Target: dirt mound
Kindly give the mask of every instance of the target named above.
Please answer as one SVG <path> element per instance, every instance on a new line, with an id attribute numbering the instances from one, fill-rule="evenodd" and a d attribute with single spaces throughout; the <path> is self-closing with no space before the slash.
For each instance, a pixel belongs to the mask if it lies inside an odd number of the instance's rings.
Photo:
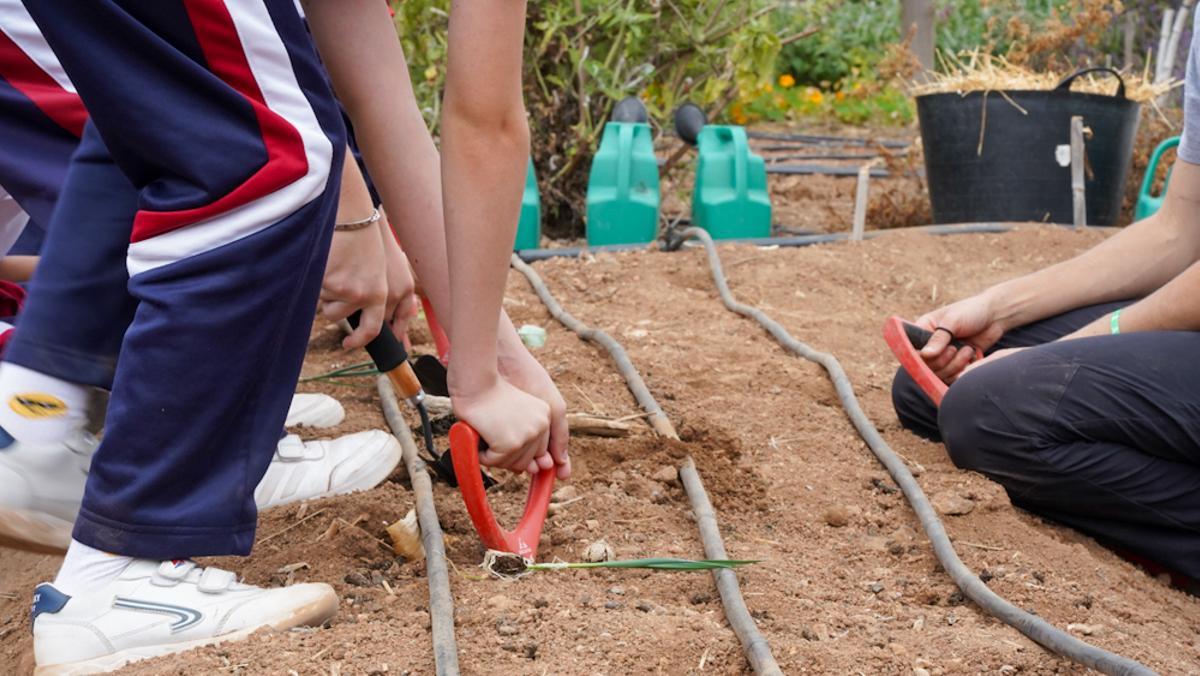
<path id="1" fill-rule="evenodd" d="M 576 498 L 549 519 L 538 558 L 577 560 L 591 543 L 604 538 L 620 557 L 703 555 L 685 495 L 668 468 L 692 454 L 714 501 L 731 557 L 763 560 L 738 572 L 747 603 L 786 673 L 1014 673 L 1082 673 L 966 603 L 937 564 L 905 500 L 850 426 L 822 369 L 787 354 L 755 324 L 725 311 L 717 301 L 701 252 L 690 250 L 672 254 L 640 253 L 548 261 L 537 267 L 567 310 L 620 339 L 684 439 L 678 443 L 656 439 L 644 425 L 629 439 L 573 438 Z M 1080 534 L 1015 510 L 996 484 L 952 467 L 943 449 L 900 430 L 890 406 L 889 385 L 896 364 L 878 336 L 882 319 L 893 312 L 910 316 L 1013 275 L 1050 264 L 1097 242 L 1103 234 L 1032 228 L 1010 234 L 943 237 L 898 233 L 864 243 L 777 250 L 721 248 L 735 295 L 766 310 L 799 338 L 840 357 L 870 418 L 915 471 L 926 492 L 956 507 L 945 523 L 963 558 L 996 591 L 1063 628 L 1073 623 L 1090 641 L 1144 661 L 1164 673 L 1197 673 L 1200 662 L 1200 602 L 1169 588 Z M 439 484 L 434 491 L 447 542 L 463 673 L 746 673 L 745 658 L 726 624 L 710 575 L 637 571 L 540 572 L 514 583 L 489 579 L 477 567 L 482 551 L 457 492 Z M 403 517 L 414 502 L 400 474 L 371 492 L 271 510 L 261 517 L 259 543 L 251 558 L 215 560 L 259 584 L 328 581 L 342 596 L 341 612 L 327 629 L 273 634 L 136 665 L 126 673 L 429 673 L 433 668 L 424 566 L 394 557 L 384 545 L 386 524 Z M 554 375 L 572 411 L 622 417 L 639 410 L 605 354 L 554 323 L 520 276 L 513 274 L 505 303 L 515 322 L 540 324 L 550 336 L 537 355 Z M 32 584 L 53 574 L 57 559 L 0 551 L 0 673 L 27 673 L 32 665 L 27 610 Z M 342 398 L 350 415 L 337 433 L 384 425 L 370 378 L 344 383 L 306 385 Z M 315 328 L 306 375 L 364 360 L 337 348 L 334 327 Z M 504 523 L 512 523 L 523 507 L 527 482 L 506 477 L 490 499 Z"/>

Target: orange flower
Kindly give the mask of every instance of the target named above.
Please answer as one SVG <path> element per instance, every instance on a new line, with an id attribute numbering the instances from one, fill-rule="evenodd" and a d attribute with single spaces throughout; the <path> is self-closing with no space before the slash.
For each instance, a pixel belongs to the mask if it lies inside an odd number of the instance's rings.
<path id="1" fill-rule="evenodd" d="M 820 105 L 824 100 L 824 96 L 819 90 L 813 89 L 807 97 L 808 101 L 815 105 Z"/>
<path id="2" fill-rule="evenodd" d="M 780 86 L 786 89 L 790 89 L 794 86 L 796 82 L 794 77 L 790 74 L 784 74 L 779 77 L 778 82 Z"/>

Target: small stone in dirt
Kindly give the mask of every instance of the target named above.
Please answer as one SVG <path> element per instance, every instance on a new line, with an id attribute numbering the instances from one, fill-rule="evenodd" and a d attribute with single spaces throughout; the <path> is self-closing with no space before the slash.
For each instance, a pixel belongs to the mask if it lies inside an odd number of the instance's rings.
<path id="1" fill-rule="evenodd" d="M 515 624 L 510 623 L 507 618 L 501 618 L 497 624 L 497 633 L 502 636 L 512 636 L 518 634 L 520 630 Z"/>
<path id="2" fill-rule="evenodd" d="M 819 637 L 811 628 L 807 627 L 803 627 L 801 633 L 802 638 L 809 641 L 820 641 Z"/>
<path id="3" fill-rule="evenodd" d="M 1032 571 L 1032 575 L 1038 583 L 1045 583 L 1045 575 L 1040 571 Z"/>
<path id="4" fill-rule="evenodd" d="M 931 501 L 936 510 L 942 515 L 955 516 L 968 514 L 975 508 L 975 502 L 963 497 L 952 491 L 944 491 L 934 495 Z"/>
<path id="5" fill-rule="evenodd" d="M 585 527 L 590 530 L 595 530 L 599 529 L 600 524 L 598 520 L 593 519 L 589 519 L 585 521 Z"/>
<path id="6" fill-rule="evenodd" d="M 548 607 L 549 603 L 547 599 L 543 597 L 537 597 L 533 602 L 534 608 L 544 608 Z"/>
<path id="7" fill-rule="evenodd" d="M 578 489 L 573 485 L 568 485 L 560 488 L 554 492 L 551 498 L 552 502 L 559 503 L 574 499 L 578 496 Z"/>
<path id="8" fill-rule="evenodd" d="M 516 602 L 512 599 L 503 595 L 496 595 L 487 599 L 486 604 L 491 608 L 501 610 L 509 609 L 515 606 Z"/>
<path id="9" fill-rule="evenodd" d="M 1101 630 L 1102 625 L 1092 625 L 1080 623 L 1070 623 L 1067 627 L 1070 632 L 1081 634 L 1085 636 L 1090 636 L 1097 633 Z"/>
<path id="10" fill-rule="evenodd" d="M 539 645 L 536 641 L 530 641 L 525 644 L 523 649 L 526 659 L 535 660 L 537 656 Z"/>
<path id="11" fill-rule="evenodd" d="M 1016 673 L 1019 669 L 1015 666 L 1010 664 L 1003 664 L 999 669 L 1000 674 L 1012 674 Z"/>
<path id="12" fill-rule="evenodd" d="M 653 610 L 653 605 L 647 601 L 638 601 L 635 606 L 637 610 L 644 612 L 649 612 Z"/>
<path id="13" fill-rule="evenodd" d="M 712 595 L 706 592 L 693 592 L 689 597 L 689 601 L 694 605 L 704 604 L 712 601 Z"/>
<path id="14" fill-rule="evenodd" d="M 1086 609 L 1091 609 L 1094 602 L 1093 597 L 1089 594 L 1080 598 L 1076 601 L 1076 605 L 1082 607 Z"/>
<path id="15" fill-rule="evenodd" d="M 824 515 L 824 519 L 827 524 L 833 527 L 838 528 L 846 526 L 850 520 L 850 513 L 844 506 L 838 505 L 832 507 L 825 511 Z"/>
<path id="16" fill-rule="evenodd" d="M 672 484 L 678 481 L 678 474 L 677 469 L 671 466 L 663 466 L 652 475 L 654 480 L 667 484 Z"/>
<path id="17" fill-rule="evenodd" d="M 913 676 L 931 676 L 929 670 L 922 668 L 918 667 L 913 669 Z"/>
<path id="18" fill-rule="evenodd" d="M 605 609 L 614 610 L 622 608 L 623 604 L 617 601 L 613 600 L 608 600 L 604 605 Z"/>
<path id="19" fill-rule="evenodd" d="M 957 618 L 954 614 L 949 614 L 946 619 L 948 625 L 953 626 L 957 623 Z"/>
<path id="20" fill-rule="evenodd" d="M 987 569 L 984 569 L 980 572 L 979 577 L 982 582 L 986 583 L 994 579 L 994 575 Z"/>
<path id="21" fill-rule="evenodd" d="M 362 571 L 352 571 L 343 578 L 345 582 L 350 585 L 360 587 L 366 587 L 371 586 L 371 581 Z"/>
<path id="22" fill-rule="evenodd" d="M 585 550 L 583 557 L 586 562 L 601 562 L 613 560 L 614 554 L 613 549 L 605 540 L 601 539 L 594 542 Z"/>
<path id="23" fill-rule="evenodd" d="M 614 586 L 607 590 L 609 594 L 616 595 L 620 596 L 625 594 L 624 588 L 619 586 Z"/>

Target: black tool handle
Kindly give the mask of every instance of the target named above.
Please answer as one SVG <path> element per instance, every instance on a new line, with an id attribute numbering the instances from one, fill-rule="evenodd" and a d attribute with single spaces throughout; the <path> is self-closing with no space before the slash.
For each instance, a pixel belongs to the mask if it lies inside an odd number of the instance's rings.
<path id="1" fill-rule="evenodd" d="M 922 350 L 932 337 L 934 333 L 914 324 L 904 322 L 904 327 L 905 333 L 909 341 L 916 350 Z M 970 346 L 952 336 L 950 344 L 959 349 Z"/>
<path id="2" fill-rule="evenodd" d="M 1116 93 L 1116 97 L 1122 99 L 1126 99 L 1126 88 L 1124 80 L 1120 72 L 1113 68 L 1104 66 L 1081 69 L 1063 79 L 1056 87 L 1057 90 L 1070 90 L 1073 83 L 1076 79 L 1084 75 L 1092 73 L 1101 72 L 1112 75 L 1118 79 L 1118 88 Z"/>
<path id="3" fill-rule="evenodd" d="M 407 362 L 408 355 L 402 343 L 396 337 L 389 326 L 385 321 L 382 325 L 378 336 L 365 346 L 366 350 L 376 365 L 379 371 L 386 373 Z M 361 319 L 361 311 L 357 311 L 346 318 L 353 329 L 357 329 Z"/>
<path id="4" fill-rule="evenodd" d="M 677 135 L 688 145 L 697 146 L 698 136 L 703 128 L 707 123 L 706 113 L 694 103 L 686 102 L 677 109 L 674 114 L 674 122 Z"/>

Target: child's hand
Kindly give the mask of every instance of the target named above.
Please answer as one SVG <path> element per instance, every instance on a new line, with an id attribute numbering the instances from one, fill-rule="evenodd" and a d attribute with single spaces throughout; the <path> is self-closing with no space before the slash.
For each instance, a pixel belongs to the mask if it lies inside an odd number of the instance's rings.
<path id="1" fill-rule="evenodd" d="M 547 450 L 550 432 L 551 415 L 550 406 L 540 399 L 517 388 L 497 374 L 492 383 L 475 392 L 455 392 L 453 373 L 450 374 L 452 402 L 455 415 L 472 426 L 490 446 L 481 458 L 481 463 L 486 466 L 533 474 L 553 467 L 554 463 Z"/>
<path id="2" fill-rule="evenodd" d="M 539 398 L 548 404 L 551 418 L 549 442 L 549 453 L 556 467 L 557 477 L 561 480 L 567 480 L 571 474 L 571 464 L 568 451 L 569 431 L 566 415 L 566 403 L 544 367 L 534 358 L 521 342 L 509 321 L 507 327 L 501 326 L 498 354 L 498 365 L 501 376 L 510 383 L 525 392 Z"/>
<path id="3" fill-rule="evenodd" d="M 358 328 L 342 340 L 345 349 L 362 347 L 376 337 L 384 320 L 385 305 L 388 295 L 386 260 L 378 230 L 374 228 L 334 233 L 320 296 L 322 314 L 331 321 L 338 321 L 361 309 L 362 313 Z"/>

